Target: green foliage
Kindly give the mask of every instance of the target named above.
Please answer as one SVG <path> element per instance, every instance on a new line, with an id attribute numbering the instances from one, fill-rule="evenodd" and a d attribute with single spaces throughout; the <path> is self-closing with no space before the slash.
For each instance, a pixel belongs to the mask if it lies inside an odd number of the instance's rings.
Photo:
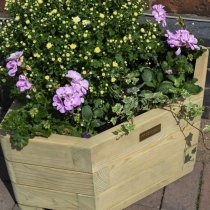
<path id="1" fill-rule="evenodd" d="M 204 129 L 203 127 L 203 132 L 210 132 L 210 125 L 205 125 Z"/>
<path id="2" fill-rule="evenodd" d="M 202 115 L 204 108 L 203 106 L 196 104 L 190 101 L 190 102 L 185 105 L 183 105 L 182 104 L 181 109 L 178 116 L 179 118 L 183 118 L 187 120 L 193 120 L 195 117 L 200 116 Z"/>
<path id="3" fill-rule="evenodd" d="M 47 0 L 34 1 L 30 0 L 7 0 L 6 6 L 12 19 L 3 21 L 3 26 L 0 32 L 0 51 L 4 60 L 0 64 L 0 71 L 1 83 L 12 84 L 11 96 L 25 102 L 21 110 L 11 111 L 3 123 L 3 127 L 11 136 L 12 143 L 16 148 L 21 148 L 27 144 L 29 139 L 37 135 L 47 137 L 52 133 L 81 136 L 85 133 L 93 135 L 121 122 L 122 126 L 120 132 L 130 133 L 134 128 L 132 121 L 133 117 L 155 107 L 160 107 L 199 92 L 201 88 L 194 83 L 193 72 L 195 59 L 201 55 L 203 50 L 193 51 L 189 49 L 183 50 L 183 55 L 175 56 L 175 50 L 167 46 L 165 34 L 160 25 L 149 20 L 141 25 L 139 20 L 142 16 L 146 4 L 141 0 L 109 0 L 105 1 L 91 0 L 61 0 L 57 1 Z M 52 99 L 59 87 L 69 85 L 69 79 L 64 77 L 69 69 L 77 71 L 89 82 L 89 89 L 82 105 L 64 114 L 54 109 L 52 105 Z M 22 65 L 18 68 L 16 77 L 9 77 L 6 62 L 7 57 L 16 51 L 23 51 L 25 56 L 21 57 Z M 20 74 L 25 75 L 34 86 L 22 94 L 15 85 Z M 170 69 L 174 70 L 172 75 L 168 75 L 164 72 Z"/>

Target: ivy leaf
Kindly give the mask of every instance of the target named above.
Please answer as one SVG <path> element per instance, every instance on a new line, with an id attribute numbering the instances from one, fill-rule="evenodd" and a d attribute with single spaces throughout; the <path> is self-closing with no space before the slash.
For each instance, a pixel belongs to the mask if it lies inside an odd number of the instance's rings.
<path id="1" fill-rule="evenodd" d="M 117 121 L 117 117 L 112 117 L 110 121 L 113 125 L 116 125 Z"/>
<path id="2" fill-rule="evenodd" d="M 91 107 L 88 105 L 87 105 L 83 107 L 82 110 L 82 116 L 83 120 L 88 121 L 90 121 L 92 119 L 93 115 L 93 113 Z"/>
<path id="3" fill-rule="evenodd" d="M 210 125 L 205 125 L 204 129 L 203 127 L 203 132 L 210 132 Z"/>
<path id="4" fill-rule="evenodd" d="M 154 76 L 154 74 L 151 70 L 148 69 L 144 70 L 144 71 L 142 75 L 142 78 L 144 82 L 151 82 L 153 80 Z"/>

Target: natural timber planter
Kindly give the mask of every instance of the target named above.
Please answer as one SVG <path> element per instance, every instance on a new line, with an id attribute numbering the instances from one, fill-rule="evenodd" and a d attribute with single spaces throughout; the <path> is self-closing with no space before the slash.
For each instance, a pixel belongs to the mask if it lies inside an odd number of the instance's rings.
<path id="1" fill-rule="evenodd" d="M 115 127 L 97 135 L 87 140 L 81 138 L 57 135 L 53 135 L 48 139 L 38 137 L 30 141 L 29 145 L 19 152 L 11 148 L 9 136 L 0 138 L 4 154 L 17 202 L 22 210 L 48 209 L 59 210 L 120 210 L 161 188 L 190 172 L 193 170 L 199 133 L 183 120 L 177 126 L 177 122 L 170 112 L 160 109 L 154 109 L 136 117 L 134 121 L 135 125 L 135 131 L 128 135 L 117 140 L 113 132 L 117 129 Z M 198 79 L 198 84 L 204 88 L 205 84 L 206 73 L 208 57 L 208 51 L 206 51 L 203 56 L 198 59 L 196 64 L 194 77 Z M 195 96 L 191 96 L 191 100 L 199 104 L 203 104 L 203 92 Z M 198 128 L 200 125 L 200 118 L 195 118 L 194 123 Z M 191 137 L 190 147 L 186 142 L 186 137 Z"/>

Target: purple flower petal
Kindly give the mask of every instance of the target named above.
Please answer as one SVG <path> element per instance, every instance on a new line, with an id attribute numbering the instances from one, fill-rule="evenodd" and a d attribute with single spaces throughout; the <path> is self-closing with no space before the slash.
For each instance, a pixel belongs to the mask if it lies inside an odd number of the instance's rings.
<path id="1" fill-rule="evenodd" d="M 92 136 L 88 133 L 83 133 L 82 136 L 84 138 L 90 138 Z"/>
<path id="2" fill-rule="evenodd" d="M 174 53 L 178 56 L 181 54 L 181 48 L 177 48 L 179 49 Z"/>
<path id="3" fill-rule="evenodd" d="M 70 78 L 76 81 L 78 81 L 82 79 L 82 78 L 81 74 L 73 70 L 69 70 L 66 76 L 68 78 Z"/>
<path id="4" fill-rule="evenodd" d="M 23 75 L 21 75 L 20 74 L 19 79 L 16 84 L 16 87 L 18 87 L 22 93 L 23 92 L 26 90 L 30 89 L 32 87 L 32 83 L 29 82 L 27 77 Z"/>
<path id="5" fill-rule="evenodd" d="M 22 55 L 23 55 L 23 51 L 18 51 L 16 52 L 11 54 L 7 59 L 7 61 L 14 60 L 19 60 Z"/>
<path id="6" fill-rule="evenodd" d="M 173 70 L 169 69 L 170 70 L 166 70 L 165 73 L 169 75 L 173 74 Z"/>
<path id="7" fill-rule="evenodd" d="M 18 66 L 21 66 L 21 62 L 17 60 L 10 60 L 12 61 L 8 61 L 6 65 L 6 68 L 9 70 L 8 75 L 13 77 L 13 75 L 14 77 L 18 69 Z"/>
<path id="8" fill-rule="evenodd" d="M 165 27 L 167 26 L 166 19 L 166 11 L 164 10 L 164 6 L 160 4 L 156 4 L 158 5 L 153 5 L 152 10 L 152 14 L 157 22 L 161 23 L 162 26 Z"/>
<path id="9" fill-rule="evenodd" d="M 167 38 L 167 43 L 171 46 L 169 47 L 175 48 L 173 47 L 178 47 L 178 50 L 176 51 L 176 55 L 180 55 L 181 53 L 181 47 L 184 47 L 192 49 L 190 50 L 200 49 L 200 47 L 198 45 L 198 40 L 194 37 L 195 36 L 189 33 L 191 32 L 181 29 L 183 30 L 177 30 L 175 34 L 167 30 L 167 34 L 165 35 Z"/>
<path id="10" fill-rule="evenodd" d="M 56 109 L 62 113 L 65 113 L 66 111 L 65 107 L 62 100 L 58 95 L 54 95 L 53 100 L 53 106 L 57 108 Z"/>

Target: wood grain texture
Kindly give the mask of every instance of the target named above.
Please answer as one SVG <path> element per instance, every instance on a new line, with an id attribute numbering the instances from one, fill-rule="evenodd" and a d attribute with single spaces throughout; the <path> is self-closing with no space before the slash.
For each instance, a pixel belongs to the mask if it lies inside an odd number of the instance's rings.
<path id="1" fill-rule="evenodd" d="M 134 195 L 142 192 L 142 196 L 145 190 L 158 183 L 162 183 L 162 187 L 168 184 L 171 180 L 172 174 L 183 174 L 184 156 L 185 144 L 186 144 L 183 133 L 179 129 L 175 129 L 173 133 L 168 136 L 157 145 L 156 146 L 152 146 L 146 150 L 140 150 L 133 153 L 128 154 L 109 163 L 110 169 L 110 188 L 105 191 L 100 193 L 97 197 L 97 206 L 100 206 L 100 210 L 107 209 L 112 209 L 112 207 Z M 198 141 L 197 135 L 198 131 L 189 127 L 184 132 L 186 133 L 193 132 L 194 143 Z M 191 163 L 184 171 L 188 171 L 192 169 L 194 164 L 195 159 Z M 151 193 L 158 189 L 157 187 L 154 191 L 149 191 Z M 138 201 L 140 199 L 139 197 L 134 202 Z M 116 193 L 118 195 L 115 198 Z"/>
<path id="2" fill-rule="evenodd" d="M 20 205 L 18 205 L 21 210 L 43 210 L 45 209 L 41 208 L 29 206 L 18 204 Z"/>
<path id="3" fill-rule="evenodd" d="M 13 183 L 13 187 L 15 195 L 16 195 L 16 199 L 19 204 L 23 204 L 27 206 L 35 206 L 40 208 L 55 209 L 65 209 L 78 210 L 78 204 L 77 195 L 72 193 L 73 194 L 61 192 L 46 189 L 20 185 L 16 184 Z"/>
<path id="4" fill-rule="evenodd" d="M 5 158 L 8 160 L 17 162 L 26 163 L 37 165 L 63 169 L 70 170 L 86 172 L 91 172 L 92 168 L 91 167 L 91 155 L 89 149 L 81 148 L 72 142 L 71 139 L 72 138 L 74 139 L 76 137 L 70 137 L 64 140 L 63 138 L 64 136 L 54 135 L 49 138 L 50 139 L 37 137 L 35 139 L 31 140 L 29 144 L 24 148 L 20 151 L 14 150 L 16 149 L 11 150 L 11 145 L 9 140 L 9 136 L 3 137 L 1 141 L 2 141 L 2 146 L 5 153 Z"/>
<path id="5" fill-rule="evenodd" d="M 124 153 L 117 157 L 110 160 L 99 165 L 94 169 L 98 172 L 94 172 L 94 176 L 99 176 L 100 182 L 94 182 L 94 186 L 100 185 L 100 183 L 109 183 L 110 186 L 113 186 L 118 183 L 122 182 L 127 179 L 133 175 L 141 173 L 145 168 L 152 167 L 151 164 L 161 164 L 161 161 L 166 160 L 168 155 L 174 150 L 174 152 L 181 150 L 183 154 L 180 158 L 180 167 L 181 169 L 184 162 L 184 150 L 191 146 L 186 146 L 186 137 L 190 136 L 190 144 L 193 145 L 197 144 L 199 132 L 195 129 L 188 125 L 182 132 L 178 126 L 170 133 L 164 138 L 153 141 L 142 147 L 141 146 L 132 151 L 128 153 Z M 199 127 L 201 121 L 199 121 L 193 125 Z M 101 171 L 105 171 L 102 176 L 99 175 L 103 172 Z M 172 145 L 171 150 L 167 149 Z"/>
<path id="6" fill-rule="evenodd" d="M 142 199 L 154 192 L 158 190 L 156 189 L 161 189 L 162 187 L 167 185 L 173 182 L 189 173 L 193 170 L 193 166 L 192 168 L 189 168 L 181 173 L 182 174 L 171 174 L 171 177 L 153 185 L 152 185 L 144 190 L 144 191 L 139 192 L 136 194 L 131 195 L 133 196 L 128 197 L 117 204 L 108 209 L 111 210 L 121 210 L 129 206 L 137 201 Z M 96 210 L 104 210 L 99 208 L 99 209 Z M 108 210 L 107 208 L 106 210 Z"/>
<path id="7" fill-rule="evenodd" d="M 144 117 L 140 116 L 135 118 L 136 122 L 135 123 L 135 130 L 127 136 L 125 136 L 118 140 L 117 141 L 114 135 L 108 140 L 101 144 L 95 146 L 92 150 L 92 168 L 93 172 L 97 172 L 101 165 L 105 165 L 106 163 L 111 161 L 124 154 L 128 153 L 132 153 L 139 150 L 139 148 L 144 151 L 151 147 L 158 146 L 159 143 L 169 135 L 174 132 L 174 129 L 180 130 L 181 129 L 185 129 L 188 125 L 187 121 L 182 120 L 179 122 L 179 126 L 177 126 L 177 121 L 173 116 L 170 111 L 167 111 L 158 109 L 156 110 L 152 110 L 144 114 Z M 157 125 L 161 123 L 161 132 L 158 133 L 139 143 L 139 137 L 140 133 L 144 132 Z M 200 121 L 200 117 L 194 120 L 194 124 L 195 123 Z M 201 100 L 200 98 L 196 101 L 200 102 Z"/>
<path id="8" fill-rule="evenodd" d="M 17 184 L 29 186 L 42 188 L 46 189 L 59 191 L 73 193 L 79 193 L 87 195 L 94 195 L 93 179 L 93 175 L 91 174 L 72 171 L 58 169 L 45 167 L 26 164 L 12 162 L 6 161 L 8 166 L 9 172 L 11 175 L 11 181 Z"/>
<path id="9" fill-rule="evenodd" d="M 96 210 L 96 208 L 95 197 L 91 196 L 84 195 L 78 194 L 78 202 L 79 210 Z M 97 210 L 101 209 L 99 208 L 97 208 Z"/>

